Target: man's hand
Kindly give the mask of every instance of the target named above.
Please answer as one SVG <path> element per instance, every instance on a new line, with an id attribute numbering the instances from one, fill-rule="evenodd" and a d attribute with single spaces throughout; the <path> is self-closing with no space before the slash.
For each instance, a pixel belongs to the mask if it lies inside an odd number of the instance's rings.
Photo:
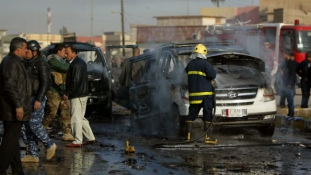
<path id="1" fill-rule="evenodd" d="M 62 96 L 63 100 L 68 100 L 68 96 L 64 95 Z"/>
<path id="2" fill-rule="evenodd" d="M 39 101 L 35 101 L 34 105 L 34 109 L 35 111 L 39 110 L 41 106 L 41 102 Z"/>
<path id="3" fill-rule="evenodd" d="M 24 115 L 24 111 L 22 107 L 18 107 L 20 108 L 16 108 L 16 118 L 18 121 L 22 121 Z"/>

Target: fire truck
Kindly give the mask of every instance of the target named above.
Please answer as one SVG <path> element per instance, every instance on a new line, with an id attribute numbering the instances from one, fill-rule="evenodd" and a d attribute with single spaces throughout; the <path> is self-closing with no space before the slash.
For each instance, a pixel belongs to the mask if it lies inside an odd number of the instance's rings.
<path id="1" fill-rule="evenodd" d="M 271 49 L 274 50 L 278 59 L 282 58 L 282 52 L 286 50 L 291 52 L 295 54 L 295 59 L 298 63 L 305 59 L 306 52 L 311 51 L 311 26 L 303 25 L 299 25 L 299 20 L 295 20 L 294 24 L 274 23 L 265 23 L 249 25 L 233 24 L 211 25 L 207 26 L 205 36 L 205 40 L 234 40 L 238 44 L 242 46 L 252 55 L 260 57 L 260 53 L 262 50 L 262 39 L 268 39 L 271 45 Z"/>
<path id="2" fill-rule="evenodd" d="M 263 28 L 262 32 L 264 36 L 274 42 L 274 49 L 279 59 L 280 57 L 280 52 L 284 51 L 285 50 L 290 50 L 295 55 L 295 59 L 298 63 L 299 62 L 303 61 L 305 58 L 306 52 L 311 51 L 311 26 L 301 25 L 299 25 L 299 20 L 295 20 L 294 24 L 272 23 L 263 23 Z"/>

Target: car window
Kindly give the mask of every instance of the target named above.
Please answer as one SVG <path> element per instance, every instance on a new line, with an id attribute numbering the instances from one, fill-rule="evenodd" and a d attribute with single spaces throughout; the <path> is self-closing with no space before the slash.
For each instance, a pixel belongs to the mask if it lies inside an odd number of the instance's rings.
<path id="1" fill-rule="evenodd" d="M 173 69 L 173 62 L 171 62 L 172 55 L 168 52 L 165 52 L 159 55 L 159 70 L 161 73 L 159 76 L 159 78 L 166 78 L 168 77 L 168 73 L 172 71 Z"/>
<path id="2" fill-rule="evenodd" d="M 91 64 L 91 63 L 102 64 L 101 61 L 101 60 L 96 51 L 79 51 L 78 54 L 79 57 L 83 59 L 86 63 Z"/>

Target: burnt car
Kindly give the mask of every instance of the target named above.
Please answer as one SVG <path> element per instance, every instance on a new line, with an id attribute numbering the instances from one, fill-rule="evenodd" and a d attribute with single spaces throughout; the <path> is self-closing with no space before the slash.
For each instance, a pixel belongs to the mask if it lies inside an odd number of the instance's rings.
<path id="1" fill-rule="evenodd" d="M 112 112 L 112 88 L 111 90 L 112 79 L 110 71 L 107 63 L 104 57 L 102 50 L 98 47 L 87 43 L 71 42 L 64 42 L 65 45 L 74 45 L 77 49 L 77 55 L 84 60 L 87 64 L 88 78 L 89 92 L 87 105 L 86 112 L 86 116 L 94 114 L 94 113 L 105 117 L 110 117 Z M 53 49 L 56 43 L 52 43 L 52 44 L 48 46 L 42 50 L 42 54 L 46 57 L 51 54 L 53 54 Z"/>
<path id="2" fill-rule="evenodd" d="M 184 70 L 195 45 L 200 43 L 184 43 L 182 44 L 166 44 L 158 47 L 147 53 L 131 58 L 130 63 L 131 71 L 128 75 L 131 80 L 131 85 L 128 89 L 129 108 L 131 109 L 131 125 L 148 129 L 161 128 L 169 130 L 174 130 L 179 129 L 180 133 L 184 133 L 185 118 L 188 114 L 189 103 L 188 99 L 189 95 L 187 85 L 187 76 Z M 217 77 L 214 81 L 216 104 L 214 121 L 214 125 L 219 128 L 232 127 L 256 127 L 263 136 L 272 136 L 275 128 L 276 102 L 272 88 L 267 85 L 264 74 L 265 70 L 265 65 L 264 61 L 249 54 L 242 47 L 236 46 L 231 42 L 207 42 L 203 44 L 208 48 L 207 61 L 212 64 L 217 73 Z M 199 115 L 202 116 L 202 109 Z"/>

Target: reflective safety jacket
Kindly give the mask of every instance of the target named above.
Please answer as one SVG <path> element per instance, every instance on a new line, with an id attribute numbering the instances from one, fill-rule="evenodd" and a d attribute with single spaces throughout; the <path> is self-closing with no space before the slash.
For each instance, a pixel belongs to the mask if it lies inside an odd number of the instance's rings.
<path id="1" fill-rule="evenodd" d="M 189 103 L 192 104 L 201 104 L 204 97 L 204 96 L 213 95 L 212 89 L 213 89 L 211 82 L 211 80 L 215 79 L 216 77 L 216 71 L 215 71 L 213 66 L 205 59 L 201 59 L 197 58 L 198 59 L 191 60 L 188 64 L 185 70 L 188 76 L 188 81 L 189 99 Z"/>

